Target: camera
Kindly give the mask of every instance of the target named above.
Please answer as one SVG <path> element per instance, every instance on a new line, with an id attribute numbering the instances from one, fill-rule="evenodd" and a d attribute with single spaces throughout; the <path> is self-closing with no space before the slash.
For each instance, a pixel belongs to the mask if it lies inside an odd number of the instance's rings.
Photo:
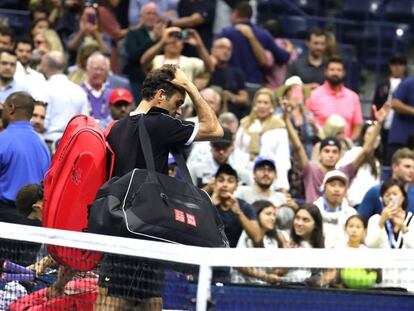
<path id="1" fill-rule="evenodd" d="M 175 31 L 177 32 L 173 32 L 172 31 L 171 36 L 180 40 L 187 41 L 189 37 L 189 32 L 187 31 Z"/>

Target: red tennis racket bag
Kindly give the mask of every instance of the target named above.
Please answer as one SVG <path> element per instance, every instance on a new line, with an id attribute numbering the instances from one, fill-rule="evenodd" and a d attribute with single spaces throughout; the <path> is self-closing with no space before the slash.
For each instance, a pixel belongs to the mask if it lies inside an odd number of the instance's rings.
<path id="1" fill-rule="evenodd" d="M 87 226 L 88 212 L 88 205 L 92 204 L 97 191 L 108 179 L 111 175 L 114 160 L 113 153 L 106 141 L 106 136 L 93 118 L 83 115 L 77 115 L 69 122 L 59 143 L 50 168 L 44 178 L 44 204 L 42 214 L 43 227 L 76 231 L 84 231 Z M 48 245 L 47 249 L 51 256 L 60 264 L 79 270 L 89 270 L 94 268 L 101 258 L 100 253 L 52 245 Z M 109 133 L 110 125 L 105 133 Z"/>

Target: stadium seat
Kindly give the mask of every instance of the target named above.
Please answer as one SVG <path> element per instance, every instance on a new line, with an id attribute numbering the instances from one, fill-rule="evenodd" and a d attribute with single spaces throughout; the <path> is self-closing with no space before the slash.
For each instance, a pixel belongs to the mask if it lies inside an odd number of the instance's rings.
<path id="1" fill-rule="evenodd" d="M 4 9 L 0 9 L 0 21 L 2 21 L 12 28 L 13 28 L 17 35 L 20 35 L 28 32 L 30 28 L 30 19 L 29 12 L 27 11 L 21 11 Z"/>
<path id="2" fill-rule="evenodd" d="M 412 23 L 414 16 L 414 1 L 412 0 L 389 0 L 385 7 L 385 18 L 390 21 L 402 22 L 407 23 Z"/>
<path id="3" fill-rule="evenodd" d="M 282 37 L 297 38 L 301 39 L 306 37 L 310 29 L 318 26 L 318 23 L 314 20 L 300 16 L 280 16 L 279 19 L 282 26 Z"/>
<path id="4" fill-rule="evenodd" d="M 320 3 L 320 0 L 290 0 L 291 4 L 295 6 L 299 9 L 308 14 L 313 15 L 322 15 Z M 298 14 L 298 11 L 294 12 L 292 11 L 293 14 Z M 289 11 L 293 10 L 290 7 Z"/>
<path id="5" fill-rule="evenodd" d="M 301 57 L 307 50 L 306 41 L 301 39 L 289 39 L 291 38 L 287 39 L 293 44 L 298 55 L 298 57 Z"/>
<path id="6" fill-rule="evenodd" d="M 381 177 L 382 182 L 383 181 L 387 179 L 391 178 L 392 174 L 392 170 L 390 166 L 383 166 Z"/>
<path id="7" fill-rule="evenodd" d="M 351 19 L 356 20 L 362 20 L 367 19 L 370 17 L 378 17 L 382 11 L 382 7 L 383 3 L 381 0 L 347 0 L 343 2 L 342 13 L 342 17 Z"/>

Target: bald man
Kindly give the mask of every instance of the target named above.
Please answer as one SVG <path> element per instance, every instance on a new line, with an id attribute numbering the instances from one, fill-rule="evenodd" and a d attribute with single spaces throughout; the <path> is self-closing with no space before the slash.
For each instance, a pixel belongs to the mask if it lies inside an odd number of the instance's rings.
<path id="1" fill-rule="evenodd" d="M 242 73 L 240 69 L 230 66 L 229 61 L 231 58 L 233 50 L 232 44 L 230 40 L 226 38 L 215 39 L 213 43 L 211 51 L 211 56 L 215 65 L 215 70 L 212 75 L 208 84 L 210 86 L 217 86 L 223 89 L 223 101 L 227 103 L 228 110 L 236 115 L 237 118 L 240 119 L 249 113 L 248 102 L 249 98 L 248 93 L 245 89 L 245 81 Z"/>
<path id="2" fill-rule="evenodd" d="M 45 86 L 45 96 L 44 101 L 48 103 L 48 107 L 46 115 L 45 124 L 46 131 L 44 136 L 46 141 L 54 151 L 55 144 L 61 137 L 65 129 L 67 124 L 74 115 L 81 114 L 89 115 L 89 105 L 86 93 L 80 86 L 70 81 L 64 73 L 65 65 L 64 55 L 56 51 L 45 54 L 42 58 L 40 66 L 40 71 L 44 74 L 47 79 Z"/>

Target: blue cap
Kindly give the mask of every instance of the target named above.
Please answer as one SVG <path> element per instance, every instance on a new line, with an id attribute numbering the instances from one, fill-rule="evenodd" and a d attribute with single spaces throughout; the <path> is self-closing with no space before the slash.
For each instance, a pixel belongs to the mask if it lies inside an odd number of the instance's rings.
<path id="1" fill-rule="evenodd" d="M 255 161 L 254 164 L 254 170 L 258 169 L 257 168 L 257 167 L 265 165 L 270 165 L 275 171 L 276 169 L 276 168 L 274 160 L 272 158 L 265 156 L 258 156 Z"/>

